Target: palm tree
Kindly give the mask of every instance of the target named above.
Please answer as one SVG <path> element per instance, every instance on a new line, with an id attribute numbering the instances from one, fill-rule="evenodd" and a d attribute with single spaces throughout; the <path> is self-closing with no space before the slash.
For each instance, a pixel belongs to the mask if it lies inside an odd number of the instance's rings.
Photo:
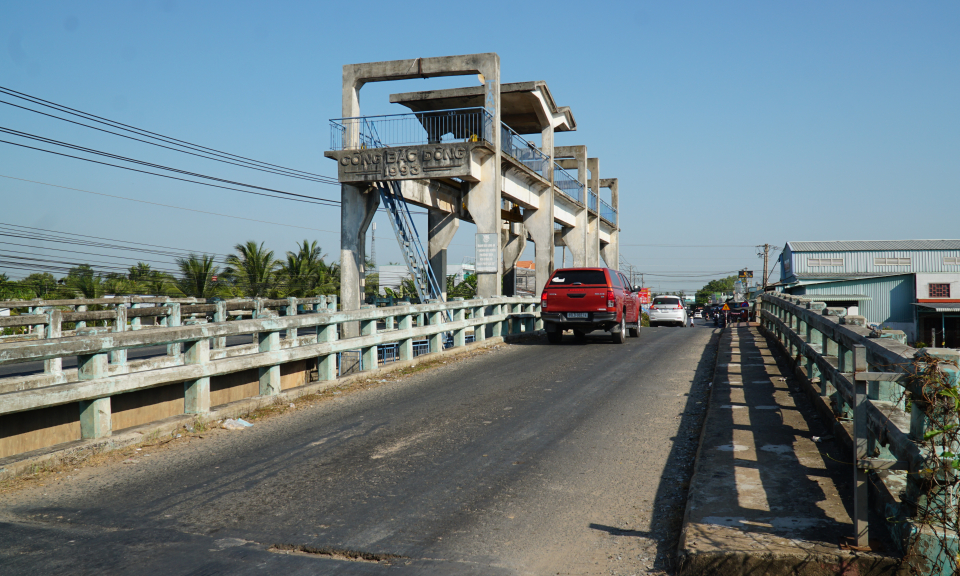
<path id="1" fill-rule="evenodd" d="M 105 284 L 101 275 L 87 274 L 79 274 L 81 275 L 68 276 L 66 284 L 69 290 L 73 292 L 77 297 L 91 299 L 102 298 L 105 293 Z"/>
<path id="2" fill-rule="evenodd" d="M 323 260 L 324 256 L 316 241 L 310 242 L 306 240 L 299 244 L 297 254 L 287 251 L 286 256 L 286 261 L 279 264 L 279 274 L 282 278 L 285 289 L 285 293 L 294 296 L 307 296 L 316 294 L 319 286 L 326 276 L 327 268 Z"/>
<path id="3" fill-rule="evenodd" d="M 243 244 L 238 244 L 234 246 L 235 253 L 230 255 L 227 259 L 227 267 L 225 272 L 237 285 L 246 297 L 261 297 L 267 294 L 271 288 L 276 288 L 272 285 L 275 275 L 275 271 L 279 263 L 274 257 L 274 251 L 266 250 L 263 243 L 258 246 L 255 241 L 250 240 Z"/>
<path id="4" fill-rule="evenodd" d="M 143 262 L 138 262 L 135 266 L 129 267 L 128 279 L 135 282 L 141 282 L 147 279 L 153 272 L 149 264 Z"/>
<path id="5" fill-rule="evenodd" d="M 214 256 L 198 255 L 190 253 L 187 258 L 177 258 L 177 263 L 180 269 L 182 277 L 176 281 L 176 285 L 185 295 L 201 298 L 206 298 L 215 295 L 216 289 L 211 278 L 218 273 L 218 267 L 214 265 Z"/>

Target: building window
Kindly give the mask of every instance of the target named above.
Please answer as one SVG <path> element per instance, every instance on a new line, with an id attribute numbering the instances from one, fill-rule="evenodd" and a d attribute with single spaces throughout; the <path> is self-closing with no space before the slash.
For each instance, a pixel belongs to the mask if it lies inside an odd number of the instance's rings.
<path id="1" fill-rule="evenodd" d="M 807 267 L 841 267 L 845 264 L 843 258 L 807 258 Z"/>
<path id="2" fill-rule="evenodd" d="M 875 266 L 911 266 L 911 258 L 875 258 L 874 262 Z"/>
<path id="3" fill-rule="evenodd" d="M 960 265 L 960 257 L 944 257 L 943 260 L 943 264 L 946 265 Z"/>
<path id="4" fill-rule="evenodd" d="M 928 287 L 929 298 L 950 298 L 950 283 L 930 283 Z"/>

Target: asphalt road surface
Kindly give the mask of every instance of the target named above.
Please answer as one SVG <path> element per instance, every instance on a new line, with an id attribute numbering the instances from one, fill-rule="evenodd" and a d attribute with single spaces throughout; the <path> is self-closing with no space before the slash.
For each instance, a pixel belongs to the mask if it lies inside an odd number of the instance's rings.
<path id="1" fill-rule="evenodd" d="M 699 324 L 696 328 L 644 328 L 639 338 L 617 346 L 598 333 L 579 343 L 568 335 L 562 345 L 551 346 L 544 339 L 494 347 L 411 375 L 395 377 L 257 421 L 252 429 L 237 432 L 217 430 L 150 447 L 104 464 L 67 469 L 36 484 L 0 495 L 0 572 L 4 574 L 236 575 L 241 574 L 635 574 L 672 572 L 675 547 L 715 357 L 716 330 Z"/>

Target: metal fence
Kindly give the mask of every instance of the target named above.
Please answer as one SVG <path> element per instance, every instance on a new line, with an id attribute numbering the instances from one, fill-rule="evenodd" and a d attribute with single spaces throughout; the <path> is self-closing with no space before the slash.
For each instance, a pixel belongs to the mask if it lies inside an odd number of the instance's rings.
<path id="1" fill-rule="evenodd" d="M 526 140 L 506 124 L 502 124 L 501 129 L 501 150 L 544 178 L 547 178 L 547 168 L 549 165 L 549 157 L 543 154 L 535 144 Z"/>
<path id="2" fill-rule="evenodd" d="M 554 180 L 555 186 L 568 196 L 574 200 L 581 203 L 583 202 L 583 185 L 568 172 L 555 163 L 554 168 Z"/>
<path id="3" fill-rule="evenodd" d="M 600 217 L 615 225 L 617 224 L 617 211 L 611 206 L 607 203 L 601 199 L 600 202 Z"/>
<path id="4" fill-rule="evenodd" d="M 365 148 L 407 146 L 452 142 L 493 141 L 492 128 L 493 122 L 491 114 L 481 107 L 460 109 L 335 119 L 331 120 L 331 150 L 339 150 Z"/>

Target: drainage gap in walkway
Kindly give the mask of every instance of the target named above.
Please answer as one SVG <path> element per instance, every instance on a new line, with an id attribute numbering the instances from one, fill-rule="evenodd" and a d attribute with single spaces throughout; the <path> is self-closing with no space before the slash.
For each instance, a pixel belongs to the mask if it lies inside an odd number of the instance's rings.
<path id="1" fill-rule="evenodd" d="M 267 551 L 284 554 L 300 554 L 345 561 L 378 563 L 396 560 L 407 559 L 407 557 L 395 554 L 381 553 L 374 553 L 343 549 L 324 547 L 315 547 L 303 545 L 287 544 L 277 544 L 269 548 Z"/>

